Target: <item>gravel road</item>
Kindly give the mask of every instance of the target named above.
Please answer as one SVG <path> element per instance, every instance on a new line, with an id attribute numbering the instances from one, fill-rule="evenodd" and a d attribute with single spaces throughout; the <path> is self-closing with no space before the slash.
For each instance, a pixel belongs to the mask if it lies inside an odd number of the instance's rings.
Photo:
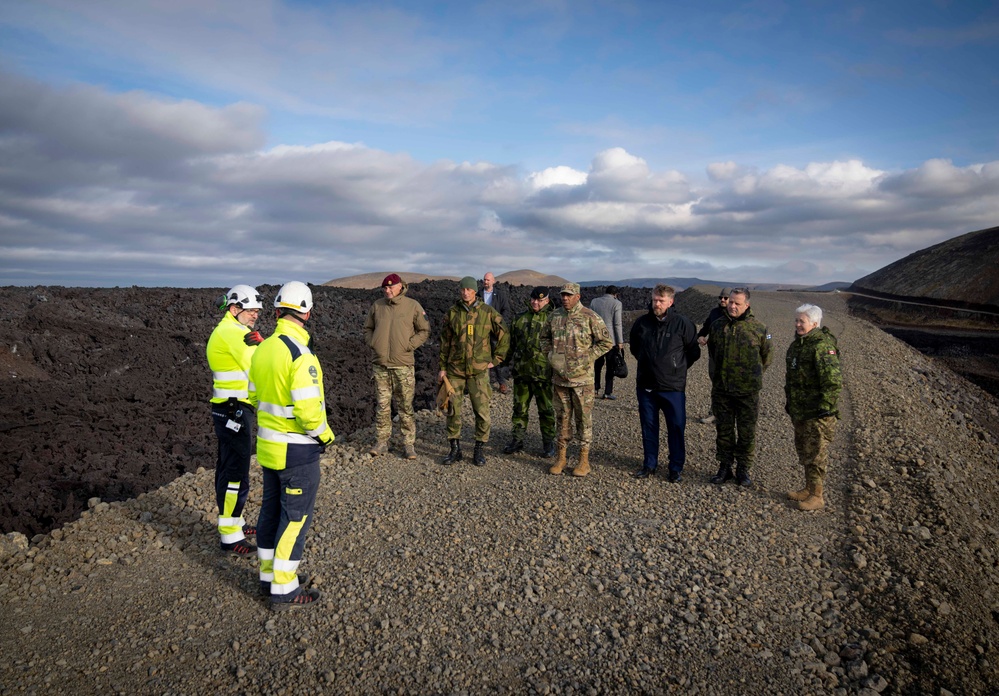
<path id="1" fill-rule="evenodd" d="M 590 477 L 547 476 L 533 412 L 526 451 L 508 458 L 500 453 L 509 433 L 510 397 L 495 393 L 487 467 L 438 465 L 446 449 L 443 418 L 427 411 L 419 413 L 418 461 L 368 457 L 372 429 L 342 438 L 324 457 L 324 479 L 302 568 L 324 594 L 319 608 L 273 615 L 258 595 L 254 561 L 218 555 L 211 470 L 199 470 L 131 501 L 109 504 L 95 500 L 80 520 L 30 540 L 16 533 L 0 538 L 0 613 L 8 618 L 0 639 L 0 693 L 444 693 L 991 694 L 999 683 L 999 488 L 998 411 L 995 399 L 865 322 L 850 318 L 837 295 L 761 293 L 753 297 L 753 311 L 771 327 L 777 357 L 765 377 L 753 489 L 708 484 L 714 469 L 714 427 L 697 422 L 710 406 L 705 358 L 693 368 L 688 389 L 687 467 L 680 485 L 628 476 L 642 461 L 633 377 L 615 383 L 618 400 L 596 402 Z M 783 353 L 793 337 L 793 309 L 806 298 L 827 310 L 826 324 L 839 336 L 845 372 L 843 415 L 834 443 L 825 511 L 800 513 L 783 496 L 802 482 L 783 405 Z M 247 517 L 254 519 L 261 487 L 257 466 Z"/>

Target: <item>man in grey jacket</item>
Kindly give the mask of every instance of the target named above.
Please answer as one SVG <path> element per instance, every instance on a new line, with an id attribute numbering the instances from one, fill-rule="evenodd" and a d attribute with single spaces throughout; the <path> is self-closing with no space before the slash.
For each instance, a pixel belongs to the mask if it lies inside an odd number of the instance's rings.
<path id="1" fill-rule="evenodd" d="M 610 351 L 596 360 L 594 364 L 594 390 L 599 392 L 601 385 L 601 372 L 606 364 L 606 374 L 602 399 L 617 399 L 613 394 L 613 386 L 614 376 L 613 369 L 614 359 L 617 353 L 623 350 L 624 346 L 622 322 L 622 304 L 617 298 L 619 290 L 616 286 L 611 285 L 606 288 L 604 295 L 591 301 L 590 307 L 602 318 L 614 343 Z"/>

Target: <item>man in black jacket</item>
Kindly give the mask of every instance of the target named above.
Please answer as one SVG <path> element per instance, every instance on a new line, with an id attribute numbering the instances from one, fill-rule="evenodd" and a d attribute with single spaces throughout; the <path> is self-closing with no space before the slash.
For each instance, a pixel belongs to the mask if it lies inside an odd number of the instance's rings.
<path id="1" fill-rule="evenodd" d="M 687 369 L 701 357 L 695 325 L 688 319 L 671 308 L 676 294 L 672 287 L 660 284 L 655 287 L 652 294 L 651 311 L 637 320 L 630 331 L 630 350 L 637 361 L 636 388 L 642 434 L 644 459 L 642 468 L 632 474 L 637 478 L 646 478 L 654 474 L 658 466 L 660 429 L 659 412 L 665 415 L 669 456 L 668 477 L 669 482 L 679 482 L 685 462 L 686 384 Z"/>
<path id="2" fill-rule="evenodd" d="M 481 294 L 483 303 L 490 306 L 500 314 L 505 325 L 509 326 L 513 318 L 511 311 L 511 304 L 507 289 L 497 284 L 493 272 L 488 272 L 484 274 L 481 286 Z M 511 368 L 507 365 L 498 365 L 490 369 L 490 382 L 496 384 L 499 391 L 503 394 L 509 393 L 510 389 L 507 384 Z"/>

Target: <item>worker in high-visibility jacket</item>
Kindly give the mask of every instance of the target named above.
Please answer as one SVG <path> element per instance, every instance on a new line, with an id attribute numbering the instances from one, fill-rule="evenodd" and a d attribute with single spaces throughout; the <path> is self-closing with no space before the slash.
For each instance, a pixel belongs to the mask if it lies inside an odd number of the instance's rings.
<path id="1" fill-rule="evenodd" d="M 311 524 L 320 478 L 319 456 L 335 438 L 326 417 L 322 371 L 319 362 L 309 347 L 310 337 L 305 328 L 313 307 L 312 291 L 303 283 L 294 280 L 281 287 L 274 301 L 277 318 L 276 332 L 260 345 L 253 357 L 250 372 L 250 399 L 258 406 L 257 460 L 263 470 L 263 494 L 257 528 L 257 538 L 261 592 L 269 594 L 273 611 L 312 606 L 321 596 L 317 589 L 304 589 L 305 578 L 297 572 L 303 553 L 306 534 Z"/>
<path id="2" fill-rule="evenodd" d="M 259 332 L 253 330 L 263 306 L 258 291 L 249 285 L 236 285 L 221 299 L 219 308 L 226 312 L 210 336 L 206 347 L 207 360 L 213 376 L 213 393 L 211 399 L 212 417 L 218 442 L 218 450 L 215 474 L 215 488 L 218 511 L 218 527 L 222 551 L 242 556 L 252 555 L 257 549 L 246 540 L 246 536 L 256 534 L 256 528 L 245 523 L 243 512 L 249 491 L 249 469 L 252 450 L 252 430 L 254 423 L 254 412 L 249 398 L 248 373 L 254 351 L 263 339 Z"/>

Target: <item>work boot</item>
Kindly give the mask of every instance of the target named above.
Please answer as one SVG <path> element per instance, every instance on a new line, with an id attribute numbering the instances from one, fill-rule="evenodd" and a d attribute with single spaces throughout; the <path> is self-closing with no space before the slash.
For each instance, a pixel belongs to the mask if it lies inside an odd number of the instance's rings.
<path id="1" fill-rule="evenodd" d="M 736 470 L 736 484 L 742 487 L 750 487 L 752 483 L 748 474 L 748 468 L 742 464 L 738 464 Z"/>
<path id="2" fill-rule="evenodd" d="M 588 460 L 589 456 L 589 446 L 581 446 L 580 453 L 579 462 L 573 471 L 573 475 L 577 477 L 585 477 L 591 470 L 591 468 Z"/>
<path id="3" fill-rule="evenodd" d="M 276 612 L 311 607 L 320 599 L 321 594 L 319 590 L 315 589 L 308 589 L 301 592 L 290 601 L 283 602 L 271 600 L 271 610 Z"/>
<path id="4" fill-rule="evenodd" d="M 417 454 L 415 450 L 415 446 L 412 444 L 405 444 L 404 449 L 404 458 L 408 460 L 414 460 L 417 458 Z"/>
<path id="5" fill-rule="evenodd" d="M 715 476 L 711 477 L 710 481 L 712 484 L 721 485 L 733 479 L 734 475 L 730 464 L 721 464 Z"/>
<path id="6" fill-rule="evenodd" d="M 444 457 L 441 463 L 445 465 L 449 465 L 456 462 L 460 462 L 463 458 L 462 452 L 459 439 L 449 439 L 450 449 L 449 453 Z"/>
<path id="7" fill-rule="evenodd" d="M 513 439 L 504 447 L 503 452 L 505 454 L 513 454 L 521 451 L 525 448 L 522 440 Z"/>
<path id="8" fill-rule="evenodd" d="M 266 597 L 271 597 L 271 583 L 268 581 L 259 581 L 259 587 L 260 595 Z M 301 587 L 305 587 L 311 580 L 310 574 L 304 573 L 300 573 L 297 575 L 299 584 Z"/>
<path id="9" fill-rule="evenodd" d="M 222 542 L 221 546 L 221 550 L 225 553 L 242 557 L 249 557 L 256 554 L 257 550 L 256 546 L 244 539 L 239 541 L 227 544 Z"/>
<path id="10" fill-rule="evenodd" d="M 809 497 L 803 501 L 799 502 L 798 507 L 800 510 L 811 511 L 819 510 L 824 508 L 823 489 L 823 484 L 821 483 L 810 484 Z"/>
<path id="11" fill-rule="evenodd" d="M 561 475 L 566 465 L 566 457 L 567 443 L 559 441 L 557 445 L 557 462 L 549 469 L 549 473 L 553 475 Z"/>
<path id="12" fill-rule="evenodd" d="M 551 458 L 555 456 L 556 452 L 555 442 L 553 440 L 549 440 L 543 440 L 543 445 L 542 458 Z"/>
<path id="13" fill-rule="evenodd" d="M 791 491 L 787 493 L 787 497 L 791 500 L 800 502 L 806 500 L 810 495 L 810 490 L 807 482 L 804 488 L 796 491 Z"/>
<path id="14" fill-rule="evenodd" d="M 483 466 L 486 464 L 486 460 L 483 449 L 485 443 L 477 440 L 475 443 L 473 454 L 473 464 L 476 466 Z"/>
<path id="15" fill-rule="evenodd" d="M 368 454 L 375 457 L 387 454 L 388 452 L 388 441 L 379 441 L 369 450 Z"/>

